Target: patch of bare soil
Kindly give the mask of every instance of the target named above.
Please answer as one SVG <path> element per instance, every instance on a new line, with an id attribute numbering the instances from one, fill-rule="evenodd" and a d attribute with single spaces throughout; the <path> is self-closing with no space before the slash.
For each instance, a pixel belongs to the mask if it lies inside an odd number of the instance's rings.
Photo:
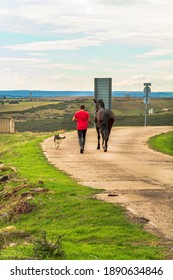
<path id="1" fill-rule="evenodd" d="M 8 167 L 1 164 L 0 167 L 0 200 L 0 220 L 8 223 L 13 222 L 21 216 L 19 215 L 27 214 L 31 212 L 35 209 L 34 196 L 49 191 L 48 189 L 44 188 L 42 181 L 38 181 L 37 186 L 33 186 L 30 184 L 28 184 L 26 179 L 18 179 L 16 175 L 16 169 L 12 167 L 8 166 Z M 19 245 L 15 240 L 21 240 L 26 246 L 32 242 L 32 238 L 28 232 L 16 230 L 18 229 L 13 226 L 8 226 L 4 228 L 0 228 L 0 250 L 9 246 L 11 247 Z M 12 186 L 10 184 L 12 181 L 18 185 Z"/>
<path id="2" fill-rule="evenodd" d="M 19 186 L 13 187 L 6 185 L 1 189 L 0 194 L 0 200 L 1 204 L 0 209 L 0 219 L 4 220 L 9 222 L 10 221 L 15 217 L 22 214 L 27 214 L 31 212 L 32 212 L 35 207 L 34 203 L 32 202 L 35 194 L 43 193 L 44 192 L 48 192 L 48 189 L 40 187 L 36 187 L 36 188 L 33 187 L 29 184 L 25 183 L 20 185 Z"/>
<path id="3" fill-rule="evenodd" d="M 159 235 L 164 244 L 169 244 L 171 255 L 168 257 L 173 258 L 173 163 L 173 157 L 149 149 L 147 143 L 148 138 L 154 135 L 173 130 L 173 127 L 116 127 L 112 129 L 109 141 L 108 153 L 104 153 L 103 150 L 96 150 L 97 142 L 95 129 L 89 129 L 87 133 L 87 141 L 84 153 L 80 155 L 76 132 L 66 133 L 66 137 L 61 143 L 59 150 L 55 150 L 53 139 L 52 137 L 44 141 L 43 145 L 43 150 L 49 161 L 59 169 L 64 171 L 83 185 L 104 190 L 95 198 L 112 203 L 119 204 L 125 207 L 131 219 L 136 222 L 144 224 L 145 229 Z"/>

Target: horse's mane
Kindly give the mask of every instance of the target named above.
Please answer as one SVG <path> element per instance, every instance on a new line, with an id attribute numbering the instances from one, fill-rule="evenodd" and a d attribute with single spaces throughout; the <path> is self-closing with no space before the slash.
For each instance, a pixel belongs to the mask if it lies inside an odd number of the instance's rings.
<path id="1" fill-rule="evenodd" d="M 105 108 L 105 105 L 102 99 L 99 99 L 98 102 L 102 108 Z"/>

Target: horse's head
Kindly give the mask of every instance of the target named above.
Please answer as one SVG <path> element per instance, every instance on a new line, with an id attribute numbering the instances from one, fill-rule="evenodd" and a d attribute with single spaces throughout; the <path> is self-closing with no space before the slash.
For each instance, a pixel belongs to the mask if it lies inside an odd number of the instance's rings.
<path id="1" fill-rule="evenodd" d="M 94 99 L 96 111 L 97 113 L 101 108 L 105 108 L 105 105 L 102 99 L 96 100 Z"/>

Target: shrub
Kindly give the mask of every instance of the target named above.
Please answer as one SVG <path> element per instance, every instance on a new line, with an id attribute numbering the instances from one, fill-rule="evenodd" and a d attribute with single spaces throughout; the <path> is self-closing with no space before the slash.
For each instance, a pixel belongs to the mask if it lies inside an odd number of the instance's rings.
<path id="1" fill-rule="evenodd" d="M 43 231 L 41 234 L 40 238 L 36 239 L 34 243 L 33 249 L 34 253 L 34 257 L 41 260 L 49 259 L 53 259 L 60 260 L 65 259 L 65 254 L 62 248 L 62 244 L 61 240 L 62 236 L 58 236 L 56 240 L 52 240 L 50 243 L 47 239 L 47 233 Z"/>

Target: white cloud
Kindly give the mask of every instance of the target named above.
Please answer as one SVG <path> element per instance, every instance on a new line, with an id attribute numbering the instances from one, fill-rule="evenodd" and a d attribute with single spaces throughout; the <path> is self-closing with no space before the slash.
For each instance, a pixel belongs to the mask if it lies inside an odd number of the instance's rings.
<path id="1" fill-rule="evenodd" d="M 95 0 L 96 3 L 112 6 L 144 6 L 165 6 L 170 5 L 172 4 L 172 0 L 140 0 Z"/>
<path id="2" fill-rule="evenodd" d="M 31 51 L 32 50 L 36 51 L 43 50 L 74 50 L 78 49 L 82 47 L 94 46 L 98 46 L 101 45 L 102 41 L 101 40 L 88 37 L 85 38 L 72 40 L 66 40 L 52 41 L 38 42 L 34 43 L 20 44 L 7 46 L 4 48 L 7 48 L 13 50 L 27 50 Z"/>
<path id="3" fill-rule="evenodd" d="M 26 65 L 24 66 L 33 65 L 35 64 L 36 65 L 46 63 L 49 61 L 46 59 L 40 59 L 32 58 L 34 59 L 28 58 L 8 58 L 0 57 L 0 60 L 1 66 L 4 65 L 15 65 L 15 67 L 17 67 L 21 65 Z"/>
<path id="4" fill-rule="evenodd" d="M 44 53 L 37 52 L 35 53 L 28 53 L 28 55 L 33 56 L 46 56 L 46 54 Z"/>
<path id="5" fill-rule="evenodd" d="M 173 81 L 173 75 L 169 74 L 171 75 L 164 76 L 163 79 L 166 81 Z"/>
<path id="6" fill-rule="evenodd" d="M 5 17 L 2 18 L 0 24 L 0 29 L 10 30 L 13 32 L 23 32 L 37 34 L 62 34 L 66 35 L 71 34 L 82 33 L 86 36 L 98 37 L 104 40 L 118 41 L 128 43 L 129 39 L 132 44 L 158 44 L 158 42 L 164 44 L 162 40 L 163 36 L 166 41 L 171 40 L 173 31 L 172 11 L 169 5 L 165 5 L 164 3 L 172 3 L 169 1 L 139 1 L 135 0 L 117 1 L 93 1 L 85 0 L 81 1 L 77 0 L 71 1 L 53 1 L 43 2 L 36 0 L 38 1 L 15 1 L 16 7 L 6 9 Z M 159 3 L 164 5 L 160 9 Z M 127 6 L 123 4 L 129 4 Z"/>
<path id="7" fill-rule="evenodd" d="M 140 91 L 142 87 L 144 82 L 149 79 L 147 76 L 147 75 L 142 74 L 140 75 L 130 76 L 126 79 L 123 79 L 119 81 L 117 80 L 115 83 L 115 87 L 119 87 L 120 88 L 124 87 L 128 89 L 129 87 L 129 89 L 134 88 L 137 90 L 137 87 Z"/>
<path id="8" fill-rule="evenodd" d="M 25 66 L 25 68 L 29 68 L 30 67 L 33 71 L 38 68 L 43 69 L 43 68 L 49 70 L 59 69 L 72 70 L 85 70 L 89 69 L 87 67 L 80 64 L 59 63 L 53 63 L 51 62 L 47 59 L 42 59 L 32 58 L 34 59 L 28 58 L 4 58 L 0 57 L 0 63 L 3 68 L 2 71 L 8 67 L 8 69 L 16 69 L 16 71 L 22 67 L 23 66 Z"/>
<path id="9" fill-rule="evenodd" d="M 171 49 L 157 49 L 159 50 L 155 50 L 148 52 L 146 52 L 140 55 L 135 55 L 135 57 L 140 58 L 150 58 L 168 55 L 173 55 L 173 50 Z"/>

